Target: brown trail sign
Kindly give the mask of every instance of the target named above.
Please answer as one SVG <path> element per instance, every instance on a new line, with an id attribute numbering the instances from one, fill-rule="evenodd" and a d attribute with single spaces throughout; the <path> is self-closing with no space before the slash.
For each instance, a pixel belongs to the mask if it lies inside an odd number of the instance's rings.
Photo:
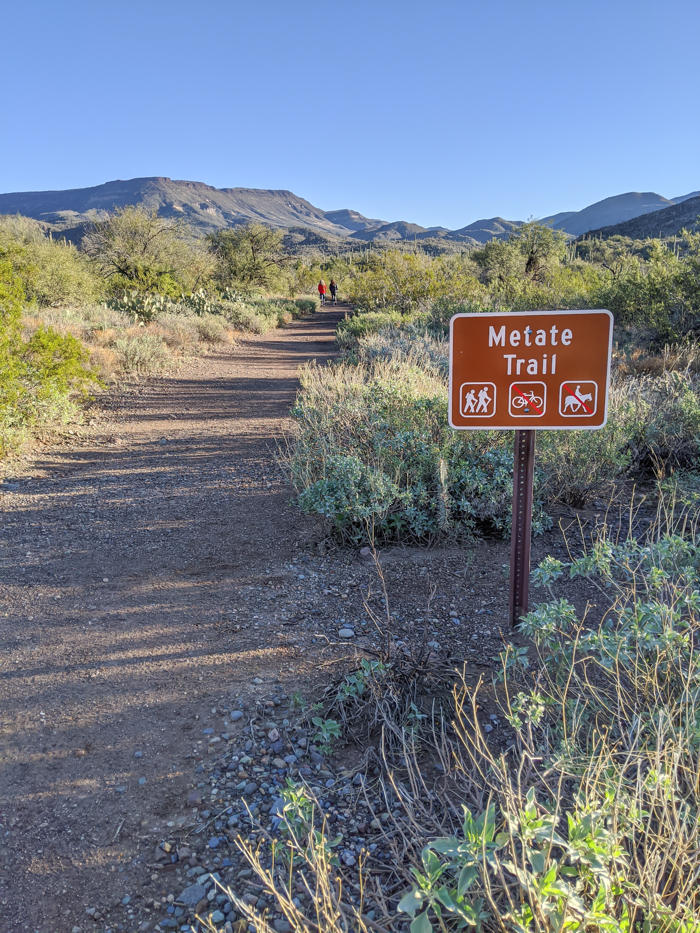
<path id="1" fill-rule="evenodd" d="M 613 320 L 608 310 L 457 314 L 450 322 L 449 423 L 453 428 L 471 430 L 515 430 L 513 517 L 511 540 L 510 609 L 511 625 L 527 612 L 528 597 L 535 440 L 534 430 L 588 430 L 601 428 L 606 424 Z"/>

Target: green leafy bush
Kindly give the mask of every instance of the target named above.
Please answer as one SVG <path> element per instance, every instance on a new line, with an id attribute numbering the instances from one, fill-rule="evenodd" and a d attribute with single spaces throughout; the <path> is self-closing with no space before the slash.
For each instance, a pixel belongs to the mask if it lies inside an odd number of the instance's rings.
<path id="1" fill-rule="evenodd" d="M 21 216 L 0 216 L 0 257 L 7 260 L 22 284 L 26 301 L 44 307 L 52 307 L 79 302 L 88 302 L 98 299 L 102 291 L 102 284 L 86 257 L 73 245 L 62 239 L 51 239 L 38 222 Z"/>
<path id="2" fill-rule="evenodd" d="M 32 431 L 66 419 L 75 411 L 71 396 L 76 392 L 85 392 L 88 386 L 96 381 L 95 375 L 87 366 L 88 353 L 76 338 L 69 334 L 60 334 L 51 328 L 39 327 L 27 340 L 23 334 L 21 317 L 24 294 L 23 283 L 8 261 L 0 261 L 0 457 L 5 455 L 18 447 Z"/>

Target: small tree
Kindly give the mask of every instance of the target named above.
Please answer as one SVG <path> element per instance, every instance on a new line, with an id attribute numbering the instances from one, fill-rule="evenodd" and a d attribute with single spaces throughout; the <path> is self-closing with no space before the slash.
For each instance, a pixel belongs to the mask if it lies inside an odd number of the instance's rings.
<path id="1" fill-rule="evenodd" d="M 193 237 L 183 221 L 159 216 L 156 210 L 140 205 L 120 208 L 106 218 L 95 221 L 83 241 L 83 248 L 107 281 L 113 292 L 133 290 L 145 291 L 176 297 L 184 290 L 190 291 L 202 285 L 211 275 L 213 268 L 210 256 Z"/>
<path id="2" fill-rule="evenodd" d="M 536 222 L 530 221 L 511 234 L 509 241 L 514 244 L 521 254 L 524 260 L 524 273 L 526 277 L 536 282 L 543 282 L 549 272 L 565 257 L 566 238 L 565 234 L 548 226 Z"/>
<path id="3" fill-rule="evenodd" d="M 232 229 L 225 229 L 212 234 L 207 238 L 211 250 L 217 261 L 216 278 L 220 285 L 237 287 L 269 289 L 279 281 L 280 273 L 289 261 L 282 249 L 283 232 L 257 223 L 251 223 Z"/>

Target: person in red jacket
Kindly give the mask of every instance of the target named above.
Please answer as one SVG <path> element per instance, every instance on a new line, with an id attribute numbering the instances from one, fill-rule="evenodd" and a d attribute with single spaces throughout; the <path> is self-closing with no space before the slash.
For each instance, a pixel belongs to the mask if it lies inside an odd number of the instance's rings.
<path id="1" fill-rule="evenodd" d="M 318 290 L 320 297 L 322 307 L 325 303 L 325 297 L 327 290 L 324 280 L 320 280 L 318 286 Z"/>

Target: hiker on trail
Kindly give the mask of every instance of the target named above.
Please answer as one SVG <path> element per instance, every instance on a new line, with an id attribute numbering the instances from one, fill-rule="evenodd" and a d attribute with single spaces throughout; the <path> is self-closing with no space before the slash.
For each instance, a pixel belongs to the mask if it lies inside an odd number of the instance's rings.
<path id="1" fill-rule="evenodd" d="M 337 285 L 333 279 L 332 279 L 329 286 L 330 290 L 331 298 L 334 305 L 337 304 Z"/>
<path id="2" fill-rule="evenodd" d="M 318 285 L 318 290 L 320 297 L 322 307 L 325 303 L 325 297 L 327 289 L 324 281 L 325 280 L 321 279 Z"/>

